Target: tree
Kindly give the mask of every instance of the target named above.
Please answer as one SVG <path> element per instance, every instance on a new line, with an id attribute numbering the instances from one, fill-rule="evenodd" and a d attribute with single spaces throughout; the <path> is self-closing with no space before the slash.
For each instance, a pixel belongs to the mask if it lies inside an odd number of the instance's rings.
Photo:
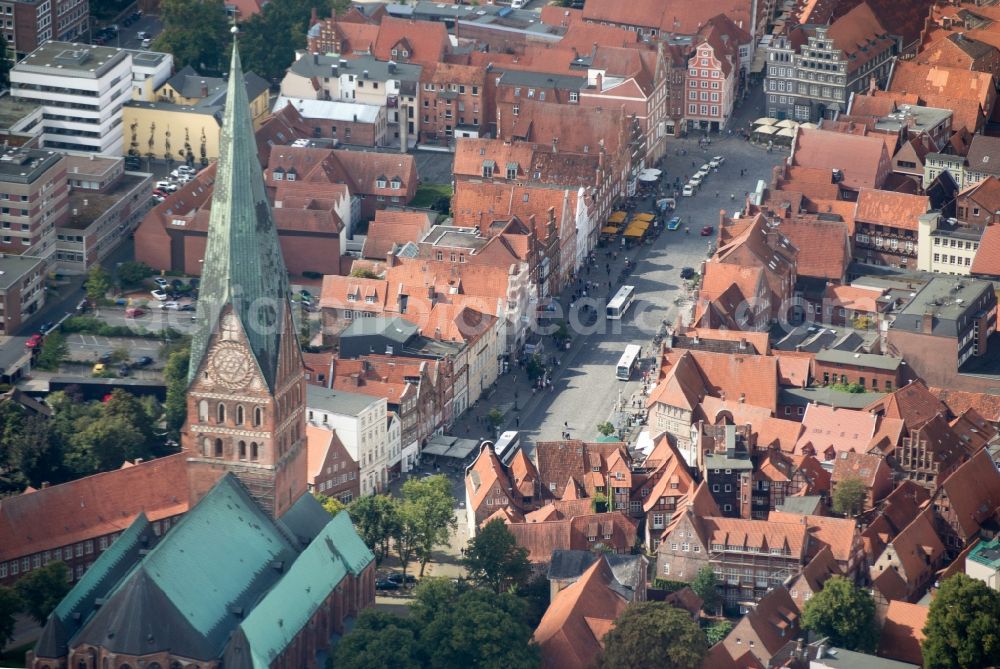
<path id="1" fill-rule="evenodd" d="M 420 661 L 420 649 L 417 638 L 418 632 L 414 620 L 370 608 L 362 611 L 352 631 L 339 641 L 334 650 L 332 666 L 338 669 L 385 669 L 389 667 L 403 669 L 420 669 L 422 665 Z"/>
<path id="2" fill-rule="evenodd" d="M 875 621 L 875 605 L 872 596 L 866 591 L 858 588 L 847 578 L 840 576 L 833 576 L 823 585 L 823 589 L 809 600 L 804 607 L 802 618 L 802 626 L 821 636 L 829 637 L 831 644 L 843 648 L 865 652 L 873 651 L 877 642 L 878 632 Z"/>
<path id="3" fill-rule="evenodd" d="M 23 603 L 13 588 L 0 586 L 0 652 L 12 638 L 16 623 L 16 616 L 22 609 Z"/>
<path id="4" fill-rule="evenodd" d="M 706 612 L 712 614 L 716 614 L 722 603 L 721 598 L 718 593 L 717 584 L 717 580 L 713 569 L 710 565 L 706 565 L 700 568 L 690 587 L 703 601 L 702 609 Z"/>
<path id="5" fill-rule="evenodd" d="M 733 623 L 727 620 L 723 620 L 714 624 L 707 628 L 705 633 L 707 642 L 711 646 L 722 641 L 734 627 Z"/>
<path id="6" fill-rule="evenodd" d="M 67 456 L 68 461 L 75 454 L 75 462 L 80 469 L 91 472 L 106 471 L 120 467 L 124 461 L 142 457 L 145 452 L 143 435 L 139 429 L 122 416 L 110 416 L 103 419 L 99 418 L 88 423 L 84 429 L 69 438 L 74 452 Z"/>
<path id="7" fill-rule="evenodd" d="M 492 431 L 495 431 L 503 421 L 503 414 L 497 408 L 493 408 L 486 414 L 486 420 Z"/>
<path id="8" fill-rule="evenodd" d="M 357 268 L 350 271 L 350 276 L 356 278 L 377 279 L 377 275 L 371 270 L 366 268 Z"/>
<path id="9" fill-rule="evenodd" d="M 417 620 L 430 621 L 450 609 L 459 596 L 468 590 L 468 586 L 444 577 L 428 577 L 421 580 L 414 590 L 414 601 L 411 607 L 411 617 Z"/>
<path id="10" fill-rule="evenodd" d="M 110 276 L 104 268 L 99 264 L 95 264 L 88 273 L 88 277 L 85 283 L 85 287 L 87 298 L 92 304 L 97 305 L 106 298 L 107 294 L 111 288 L 111 281 Z"/>
<path id="11" fill-rule="evenodd" d="M 598 424 L 597 427 L 598 432 L 603 436 L 608 437 L 615 433 L 616 430 L 613 424 L 609 421 L 605 421 Z"/>
<path id="12" fill-rule="evenodd" d="M 601 669 L 700 669 L 707 650 L 705 635 L 687 613 L 666 603 L 649 601 L 631 604 L 617 619 L 614 627 L 605 637 L 605 649 L 600 664 Z"/>
<path id="13" fill-rule="evenodd" d="M 419 517 L 420 511 L 415 505 L 403 503 L 399 506 L 398 523 L 394 529 L 392 537 L 403 575 L 404 588 L 409 564 L 416 558 L 420 532 L 421 521 Z"/>
<path id="14" fill-rule="evenodd" d="M 323 507 L 331 516 L 335 516 L 349 507 L 337 498 L 316 493 L 315 496 L 317 500 L 321 503 Z"/>
<path id="15" fill-rule="evenodd" d="M 186 396 L 187 392 L 187 381 L 190 356 L 190 350 L 187 346 L 169 354 L 164 371 L 164 376 L 166 388 L 166 399 L 164 408 L 167 430 L 176 441 L 187 414 Z"/>
<path id="16" fill-rule="evenodd" d="M 23 611 L 29 615 L 40 625 L 44 625 L 49 615 L 69 591 L 70 585 L 68 581 L 69 571 L 67 566 L 61 561 L 54 561 L 38 569 L 34 569 L 15 583 L 15 590 L 23 605 Z"/>
<path id="17" fill-rule="evenodd" d="M 540 663 L 539 649 L 531 643 L 532 629 L 525 622 L 526 606 L 520 599 L 508 593 L 498 595 L 479 589 L 466 591 L 429 621 L 425 622 L 421 642 L 427 661 L 426 665 L 432 669 L 466 669 L 471 666 L 480 669 L 536 669 Z"/>
<path id="18" fill-rule="evenodd" d="M 117 269 L 117 277 L 122 284 L 132 286 L 141 284 L 146 279 L 154 275 L 154 271 L 150 266 L 143 262 L 139 261 L 127 261 L 120 264 Z"/>
<path id="19" fill-rule="evenodd" d="M 458 528 L 454 510 L 455 502 L 451 492 L 451 483 L 445 475 L 437 475 L 421 479 L 410 479 L 403 484 L 403 515 L 415 524 L 409 529 L 415 530 L 415 555 L 420 563 L 420 576 L 423 576 L 426 565 L 431 558 L 432 551 L 437 547 L 448 543 L 451 531 Z"/>
<path id="20" fill-rule="evenodd" d="M 854 477 L 849 477 L 838 482 L 834 489 L 832 497 L 834 511 L 845 516 L 853 516 L 863 511 L 868 494 L 867 486 L 861 479 Z"/>
<path id="21" fill-rule="evenodd" d="M 69 356 L 69 349 L 64 335 L 58 330 L 54 330 L 45 336 L 42 345 L 41 350 L 36 361 L 36 367 L 46 370 L 53 371 L 57 370 L 62 362 Z"/>
<path id="22" fill-rule="evenodd" d="M 380 564 L 388 555 L 391 541 L 397 532 L 400 520 L 399 513 L 399 502 L 394 498 L 384 495 L 374 495 L 359 498 L 351 503 L 348 510 L 354 525 L 362 539 L 375 554 L 376 565 Z"/>
<path id="23" fill-rule="evenodd" d="M 19 472 L 18 487 L 29 484 L 37 488 L 44 482 L 57 482 L 62 467 L 60 450 L 52 434 L 51 427 L 47 419 L 41 416 L 32 415 L 24 417 L 17 429 L 8 431 L 3 438 L 8 450 L 8 462 Z"/>
<path id="24" fill-rule="evenodd" d="M 1000 593 L 990 588 L 983 582 L 959 573 L 944 580 L 930 606 L 926 624 L 924 628 L 925 640 L 922 647 L 925 669 L 960 669 L 1000 665 L 1000 597 Z"/>
<path id="25" fill-rule="evenodd" d="M 203 74 L 226 72 L 229 61 L 230 34 L 223 0 L 163 0 L 159 5 L 164 28 L 154 45 L 155 50 L 173 53 L 176 67 L 181 68 L 189 65 Z"/>
<path id="26" fill-rule="evenodd" d="M 494 519 L 488 523 L 469 541 L 462 561 L 471 579 L 499 594 L 525 584 L 531 572 L 531 567 L 526 549 L 518 545 L 515 537 L 502 519 Z"/>

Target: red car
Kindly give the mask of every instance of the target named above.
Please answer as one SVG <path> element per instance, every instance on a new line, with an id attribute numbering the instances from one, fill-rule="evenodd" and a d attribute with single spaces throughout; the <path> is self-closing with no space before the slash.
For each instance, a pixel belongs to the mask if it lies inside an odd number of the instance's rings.
<path id="1" fill-rule="evenodd" d="M 714 232 L 714 226 L 705 226 L 701 229 L 700 234 L 702 236 L 711 236 Z"/>
<path id="2" fill-rule="evenodd" d="M 169 195 L 170 194 L 165 191 L 160 189 L 156 189 L 153 191 L 153 195 L 156 196 L 164 198 L 164 199 L 168 197 Z"/>
<path id="3" fill-rule="evenodd" d="M 26 341 L 25 346 L 28 348 L 35 348 L 41 345 L 44 337 L 40 334 L 37 333 L 33 335 Z"/>

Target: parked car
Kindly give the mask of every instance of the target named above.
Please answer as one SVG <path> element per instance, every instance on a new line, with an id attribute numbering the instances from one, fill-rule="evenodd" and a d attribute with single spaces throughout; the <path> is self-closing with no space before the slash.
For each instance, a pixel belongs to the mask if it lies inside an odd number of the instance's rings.
<path id="1" fill-rule="evenodd" d="M 153 192 L 154 197 L 159 197 L 164 199 L 169 196 L 169 193 L 160 189 L 155 189 Z"/>
<path id="2" fill-rule="evenodd" d="M 142 308 L 134 307 L 130 307 L 125 310 L 125 314 L 126 318 L 138 318 L 142 316 L 146 313 Z"/>
<path id="3" fill-rule="evenodd" d="M 710 167 L 716 168 L 724 164 L 725 160 L 724 156 L 714 156 L 709 163 Z"/>
<path id="4" fill-rule="evenodd" d="M 698 188 L 702 183 L 704 174 L 698 173 L 693 176 L 689 180 L 688 184 Z"/>
<path id="5" fill-rule="evenodd" d="M 112 356 L 112 352 L 106 352 L 102 354 L 98 359 L 100 363 L 107 364 L 111 363 Z"/>
<path id="6" fill-rule="evenodd" d="M 149 36 L 147 32 L 143 31 L 138 31 L 137 34 L 136 38 L 139 40 L 143 40 L 148 38 Z"/>
<path id="7" fill-rule="evenodd" d="M 401 585 L 404 582 L 404 577 L 402 573 L 392 573 L 387 577 L 387 581 L 388 580 Z M 408 584 L 412 584 L 416 583 L 416 577 L 411 574 L 407 574 L 405 578 L 405 582 Z"/>
<path id="8" fill-rule="evenodd" d="M 186 173 L 181 173 L 176 179 L 178 183 L 183 185 L 188 183 L 194 179 L 194 175 Z"/>
<path id="9" fill-rule="evenodd" d="M 167 302 L 163 302 L 158 306 L 162 309 L 169 310 L 179 310 L 180 306 L 178 302 L 174 301 L 168 301 Z"/>
<path id="10" fill-rule="evenodd" d="M 106 365 L 103 363 L 96 363 L 92 369 L 92 374 L 96 376 L 102 374 L 106 371 Z"/>
<path id="11" fill-rule="evenodd" d="M 678 230 L 681 224 L 681 218 L 676 216 L 670 219 L 667 224 L 667 230 L 674 231 Z"/>
<path id="12" fill-rule="evenodd" d="M 151 45 L 152 40 L 149 38 L 147 38 L 142 40 L 141 45 L 141 49 L 149 49 Z"/>
<path id="13" fill-rule="evenodd" d="M 42 334 L 37 334 L 32 335 L 26 342 L 24 347 L 28 348 L 32 349 L 38 347 L 42 344 L 43 338 Z"/>
<path id="14" fill-rule="evenodd" d="M 126 363 L 121 365 L 118 370 L 118 376 L 122 377 L 126 377 L 130 375 L 131 370 L 130 366 Z"/>
<path id="15" fill-rule="evenodd" d="M 158 301 L 167 301 L 167 294 L 162 290 L 155 289 L 151 291 L 151 295 Z"/>
<path id="16" fill-rule="evenodd" d="M 694 269 L 690 267 L 682 267 L 680 274 L 681 279 L 685 280 L 689 280 L 694 278 L 696 273 Z"/>
<path id="17" fill-rule="evenodd" d="M 690 197 L 695 195 L 696 186 L 689 183 L 684 186 L 682 190 L 682 196 L 686 197 Z"/>
<path id="18" fill-rule="evenodd" d="M 177 185 L 171 181 L 161 180 L 156 183 L 154 187 L 158 190 L 162 190 L 169 193 L 175 192 L 179 189 Z"/>
<path id="19" fill-rule="evenodd" d="M 714 226 L 705 226 L 701 229 L 700 234 L 702 236 L 711 236 L 714 232 Z"/>
<path id="20" fill-rule="evenodd" d="M 188 312 L 192 312 L 196 311 L 196 306 L 193 304 L 185 304 L 180 307 L 180 311 Z"/>
<path id="21" fill-rule="evenodd" d="M 704 173 L 706 174 L 710 172 L 713 166 L 709 163 L 707 163 L 702 165 L 699 169 L 699 171 Z"/>
<path id="22" fill-rule="evenodd" d="M 39 328 L 39 332 L 43 335 L 47 334 L 55 327 L 54 323 L 50 322 L 44 322 Z"/>
<path id="23" fill-rule="evenodd" d="M 166 278 L 160 277 L 154 278 L 154 282 L 161 290 L 165 290 L 169 284 Z"/>
<path id="24" fill-rule="evenodd" d="M 142 356 L 135 362 L 135 366 L 140 367 L 145 367 L 150 365 L 155 361 L 149 356 Z"/>
<path id="25" fill-rule="evenodd" d="M 377 579 L 375 583 L 376 590 L 397 590 L 401 587 L 399 584 L 393 581 L 386 579 Z"/>

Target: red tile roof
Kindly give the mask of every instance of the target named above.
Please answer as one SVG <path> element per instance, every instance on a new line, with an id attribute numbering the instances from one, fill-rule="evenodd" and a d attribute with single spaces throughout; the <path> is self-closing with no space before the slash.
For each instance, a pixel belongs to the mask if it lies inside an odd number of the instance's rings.
<path id="1" fill-rule="evenodd" d="M 864 410 L 879 415 L 903 420 L 908 430 L 916 429 L 938 414 L 948 415 L 948 408 L 944 403 L 928 390 L 923 381 L 916 380 L 867 406 Z"/>
<path id="2" fill-rule="evenodd" d="M 753 423 L 753 429 L 756 434 L 756 444 L 758 449 L 767 448 L 775 446 L 785 453 L 792 453 L 802 431 L 802 426 L 800 422 L 771 417 L 765 420 Z"/>
<path id="3" fill-rule="evenodd" d="M 855 217 L 855 221 L 917 232 L 919 216 L 925 214 L 930 208 L 929 197 L 863 188 L 859 193 Z"/>
<path id="4" fill-rule="evenodd" d="M 780 353 L 775 353 L 778 363 L 779 383 L 784 386 L 801 387 L 805 387 L 809 384 L 811 360 L 809 356 Z"/>
<path id="5" fill-rule="evenodd" d="M 401 246 L 407 242 L 418 242 L 431 227 L 432 221 L 430 214 L 422 212 L 390 210 L 377 210 L 374 220 L 369 223 L 368 229 L 362 253 L 362 257 L 385 261 L 388 252 L 397 245 Z"/>
<path id="6" fill-rule="evenodd" d="M 816 457 L 822 460 L 832 460 L 835 454 L 847 451 L 864 452 L 875 433 L 877 418 L 865 412 L 814 404 L 809 404 L 802 419 L 803 431 L 796 446 L 797 452 L 807 452 L 811 448 Z"/>
<path id="7" fill-rule="evenodd" d="M 556 594 L 535 631 L 532 641 L 540 647 L 543 669 L 588 669 L 603 650 L 603 635 L 613 626 L 613 622 L 626 608 L 628 601 L 611 586 L 615 583 L 614 574 L 603 557 L 595 562 L 578 580 Z"/>
<path id="8" fill-rule="evenodd" d="M 731 354 L 724 354 L 698 350 L 690 351 L 697 364 L 705 383 L 708 393 L 732 401 L 741 401 L 747 404 L 766 408 L 774 412 L 777 406 L 778 370 L 777 359 L 771 356 Z"/>
<path id="9" fill-rule="evenodd" d="M 974 102 L 988 113 L 989 100 L 993 97 L 993 76 L 989 73 L 949 67 L 926 65 L 911 61 L 897 61 L 893 67 L 889 91 L 916 94 L 926 101 L 929 106 L 941 106 L 930 101 L 940 98 L 958 99 Z"/>
<path id="10" fill-rule="evenodd" d="M 763 666 L 770 666 L 771 657 L 798 635 L 800 612 L 785 586 L 781 585 L 772 589 L 761 599 L 753 610 L 741 619 L 722 643 L 732 657 L 740 658 L 748 651 Z M 760 641 L 747 651 L 750 641 L 755 639 Z M 740 662 L 739 667 L 752 666 Z"/>
<path id="11" fill-rule="evenodd" d="M 395 56 L 390 52 L 394 49 L 407 49 L 410 55 L 402 60 L 419 64 L 433 64 L 442 62 L 449 46 L 448 34 L 444 23 L 436 21 L 421 21 L 398 19 L 386 15 L 379 25 L 378 34 L 373 49 L 373 55 L 380 61 L 401 60 L 399 55 Z"/>
<path id="12" fill-rule="evenodd" d="M 853 519 L 800 514 L 780 511 L 771 511 L 768 516 L 768 522 L 785 523 L 797 523 L 805 526 L 811 537 L 809 548 L 809 555 L 815 555 L 823 547 L 828 547 L 837 561 L 845 565 L 852 560 L 855 549 L 860 546 L 860 534 L 857 525 Z"/>
<path id="13" fill-rule="evenodd" d="M 880 167 L 888 162 L 889 156 L 882 138 L 875 136 L 858 136 L 817 129 L 799 129 L 794 144 L 794 165 L 826 170 L 828 174 L 833 169 L 841 169 L 844 174 L 843 186 L 851 189 L 876 188 L 881 185 Z"/>
<path id="14" fill-rule="evenodd" d="M 940 484 L 941 490 L 947 497 L 955 522 L 959 525 L 961 537 L 966 540 L 976 535 L 983 523 L 994 516 L 1000 506 L 1000 474 L 987 449 L 982 449 L 960 466 Z"/>
<path id="15" fill-rule="evenodd" d="M 814 216 L 796 216 L 782 221 L 777 228 L 798 250 L 796 257 L 796 270 L 798 275 L 841 281 L 851 260 L 849 229 L 845 222 L 817 220 Z"/>
<path id="16" fill-rule="evenodd" d="M 854 452 L 841 452 L 835 460 L 831 481 L 835 484 L 846 479 L 859 479 L 870 489 L 876 484 L 877 476 L 880 469 L 889 469 L 883 457 L 877 455 Z"/>
<path id="17" fill-rule="evenodd" d="M 899 601 L 889 601 L 879 640 L 878 655 L 884 657 L 920 666 L 924 665 L 921 646 L 925 638 L 923 630 L 930 609 L 926 606 Z"/>
<path id="18" fill-rule="evenodd" d="M 620 442 L 603 443 L 585 442 L 577 440 L 552 442 L 538 442 L 535 446 L 535 457 L 542 488 L 542 494 L 547 497 L 562 498 L 566 488 L 566 482 L 573 476 L 580 482 L 597 467 L 600 474 L 606 476 L 608 463 L 614 454 L 623 452 L 625 445 Z"/>
<path id="19" fill-rule="evenodd" d="M 548 563 L 554 550 L 591 550 L 598 544 L 606 546 L 614 552 L 622 553 L 628 551 L 636 542 L 637 531 L 635 523 L 619 511 L 604 513 L 588 513 L 571 517 L 536 521 L 529 521 L 530 514 L 525 517 L 526 522 L 508 524 L 519 545 L 527 549 L 529 561 L 536 563 Z"/>
<path id="20" fill-rule="evenodd" d="M 993 423 L 1000 423 L 1000 395 L 962 391 L 933 387 L 928 390 L 945 403 L 952 413 L 958 415 L 969 409 L 973 409 L 985 419 Z M 1000 237 L 996 242 L 1000 245 Z"/>
<path id="21" fill-rule="evenodd" d="M 882 291 L 864 288 L 859 288 L 848 285 L 828 285 L 824 293 L 824 299 L 829 300 L 831 305 L 835 308 L 842 308 L 857 312 L 863 312 L 875 314 L 879 312 L 877 302 L 878 298 L 882 296 Z"/>
<path id="22" fill-rule="evenodd" d="M 73 544 L 77 542 L 125 530 L 140 512 L 152 521 L 184 514 L 190 506 L 187 463 L 188 453 L 178 453 L 131 466 L 94 475 L 20 495 L 0 499 L 0 562 Z"/>
<path id="23" fill-rule="evenodd" d="M 709 517 L 702 519 L 706 541 L 710 544 L 759 548 L 764 553 L 773 548 L 783 548 L 794 557 L 804 557 L 807 543 L 807 526 L 800 522 L 778 522 L 771 520 L 753 520 L 737 518 Z"/>
<path id="24" fill-rule="evenodd" d="M 986 227 L 980 240 L 980 244 L 971 266 L 971 274 L 987 276 L 1000 276 L 1000 224 Z"/>

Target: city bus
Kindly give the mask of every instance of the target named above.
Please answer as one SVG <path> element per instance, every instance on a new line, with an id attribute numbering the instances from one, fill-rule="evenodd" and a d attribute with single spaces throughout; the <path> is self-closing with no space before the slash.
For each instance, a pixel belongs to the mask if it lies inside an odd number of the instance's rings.
<path id="1" fill-rule="evenodd" d="M 618 380 L 629 381 L 633 371 L 638 365 L 641 354 L 641 347 L 638 345 L 628 345 L 617 364 L 616 369 L 616 376 Z"/>
<path id="2" fill-rule="evenodd" d="M 635 288 L 630 285 L 623 285 L 617 292 L 608 304 L 606 310 L 606 315 L 608 319 L 621 319 L 628 310 L 633 301 Z"/>

